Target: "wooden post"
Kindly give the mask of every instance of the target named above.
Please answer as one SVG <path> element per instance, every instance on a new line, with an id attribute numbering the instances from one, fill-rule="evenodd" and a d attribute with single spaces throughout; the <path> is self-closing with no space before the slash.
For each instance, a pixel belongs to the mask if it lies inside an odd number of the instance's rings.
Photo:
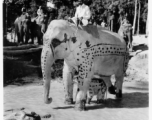
<path id="1" fill-rule="evenodd" d="M 137 34 L 139 34 L 140 28 L 140 13 L 141 5 L 140 0 L 139 0 L 139 4 L 138 17 L 138 25 L 137 30 Z"/>
<path id="2" fill-rule="evenodd" d="M 148 26 L 149 24 L 149 14 L 148 13 L 150 12 L 147 12 L 147 16 L 146 27 L 146 38 L 148 36 L 149 32 Z"/>
<path id="3" fill-rule="evenodd" d="M 3 5 L 3 37 L 6 37 L 7 31 L 7 5 L 4 0 Z M 5 39 L 4 38 L 4 40 L 5 40 Z"/>
<path id="4" fill-rule="evenodd" d="M 133 29 L 133 36 L 135 32 L 136 23 L 137 11 L 137 0 L 135 0 L 135 12 L 134 16 Z"/>

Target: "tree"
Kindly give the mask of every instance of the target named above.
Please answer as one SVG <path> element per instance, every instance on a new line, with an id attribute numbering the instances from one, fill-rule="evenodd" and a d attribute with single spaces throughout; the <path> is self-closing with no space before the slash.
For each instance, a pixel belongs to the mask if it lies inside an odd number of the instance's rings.
<path id="1" fill-rule="evenodd" d="M 138 5 L 139 3 L 138 14 L 138 25 L 137 30 L 137 34 L 139 34 L 139 29 L 140 31 L 139 27 L 140 29 L 140 15 L 141 5 L 140 0 L 139 0 Z"/>
<path id="2" fill-rule="evenodd" d="M 137 13 L 137 0 L 135 0 L 135 9 L 134 16 L 133 29 L 133 36 L 135 32 L 136 23 Z"/>
<path id="3" fill-rule="evenodd" d="M 149 14 L 147 12 L 147 16 L 146 27 L 146 36 L 148 36 L 149 32 L 148 26 L 149 24 Z"/>

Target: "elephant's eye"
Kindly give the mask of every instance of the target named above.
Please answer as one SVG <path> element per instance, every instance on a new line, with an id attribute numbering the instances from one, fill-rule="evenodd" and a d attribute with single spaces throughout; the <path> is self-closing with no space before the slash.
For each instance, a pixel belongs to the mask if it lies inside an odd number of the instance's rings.
<path id="1" fill-rule="evenodd" d="M 61 41 L 55 38 L 51 40 L 53 41 L 51 43 L 54 48 L 61 44 Z"/>

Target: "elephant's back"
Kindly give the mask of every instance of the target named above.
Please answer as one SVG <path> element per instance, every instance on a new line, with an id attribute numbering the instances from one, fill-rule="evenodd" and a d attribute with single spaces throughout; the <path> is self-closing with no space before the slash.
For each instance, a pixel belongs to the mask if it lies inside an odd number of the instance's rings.
<path id="1" fill-rule="evenodd" d="M 105 43 L 109 44 L 113 44 L 116 45 L 125 46 L 126 48 L 126 44 L 123 38 L 119 35 L 118 34 L 105 29 L 99 28 L 98 31 L 99 29 L 100 41 L 101 42 L 107 44 Z"/>

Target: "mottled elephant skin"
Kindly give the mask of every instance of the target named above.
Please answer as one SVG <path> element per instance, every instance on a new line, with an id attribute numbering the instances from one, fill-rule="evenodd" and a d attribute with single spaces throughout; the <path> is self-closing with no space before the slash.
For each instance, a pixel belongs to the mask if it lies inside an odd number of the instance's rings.
<path id="1" fill-rule="evenodd" d="M 22 15 L 16 19 L 14 23 L 15 27 L 15 30 L 14 41 L 17 41 L 15 40 L 17 35 L 18 43 L 22 42 L 23 43 L 28 43 L 28 42 L 30 35 L 30 30 L 31 22 L 31 18 L 25 14 L 23 15 Z M 24 40 L 25 37 L 25 42 Z"/>
<path id="2" fill-rule="evenodd" d="M 116 97 L 121 99 L 122 95 L 122 85 L 125 71 L 127 70 L 129 51 L 124 40 L 117 34 L 100 27 L 96 28 L 92 26 L 92 30 L 97 29 L 97 35 L 91 34 L 94 32 L 89 31 L 89 33 L 82 28 L 78 28 L 74 25 L 64 20 L 53 20 L 49 25 L 43 37 L 44 43 L 42 52 L 41 57 L 41 64 L 44 83 L 44 100 L 46 104 L 52 103 L 52 98 L 49 97 L 50 88 L 51 74 L 51 67 L 56 59 L 64 59 L 70 68 L 75 69 L 78 73 L 78 85 L 79 91 L 76 97 L 75 110 L 86 110 L 85 104 L 87 92 L 89 90 L 89 86 L 92 79 L 96 75 L 109 78 L 114 73 L 116 80 L 115 87 Z M 69 73 L 67 70 L 67 78 Z M 68 86 L 68 81 L 66 85 Z"/>

